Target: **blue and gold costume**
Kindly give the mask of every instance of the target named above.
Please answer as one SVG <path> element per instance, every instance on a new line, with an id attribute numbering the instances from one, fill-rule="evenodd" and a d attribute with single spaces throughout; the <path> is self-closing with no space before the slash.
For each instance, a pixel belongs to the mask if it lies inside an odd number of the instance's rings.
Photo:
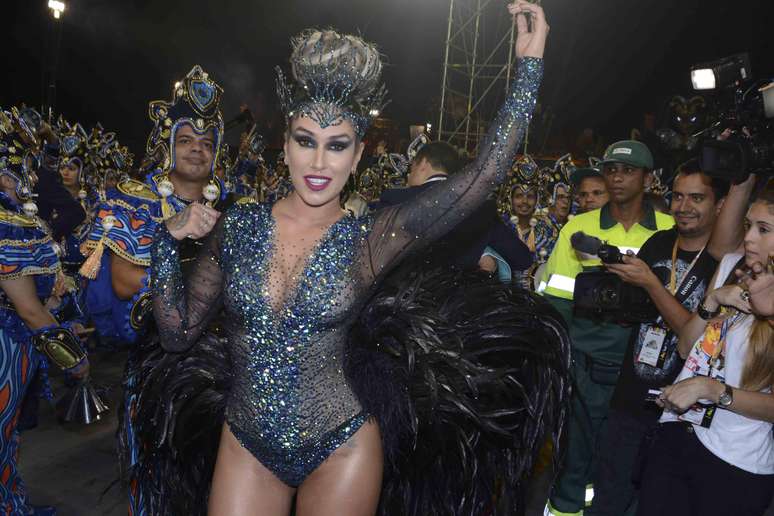
<path id="1" fill-rule="evenodd" d="M 24 514 L 27 509 L 25 488 L 18 471 L 17 460 L 19 443 L 18 418 L 24 396 L 38 368 L 46 364 L 44 357 L 34 349 L 32 342 L 33 333 L 19 316 L 7 296 L 0 289 L 0 388 L 0 504 L 5 514 Z M 26 276 L 33 277 L 37 294 L 41 300 L 47 299 L 53 292 L 57 275 L 61 270 L 59 259 L 54 251 L 53 241 L 36 220 L 23 214 L 21 208 L 0 192 L 0 281 L 10 280 Z"/>
<path id="2" fill-rule="evenodd" d="M 61 265 L 48 229 L 37 215 L 37 208 L 32 198 L 35 155 L 38 150 L 34 132 L 27 133 L 26 144 L 19 134 L 16 113 L 0 112 L 0 175 L 10 177 L 15 183 L 14 195 L 0 192 L 0 310 L 0 507 L 5 514 L 29 514 L 32 510 L 27 504 L 25 489 L 17 468 L 19 437 L 18 421 L 23 399 L 32 379 L 39 372 L 39 379 L 45 383 L 43 394 L 50 398 L 46 380 L 47 357 L 66 370 L 82 366 L 85 361 L 85 353 L 67 324 L 54 324 L 41 328 L 31 329 L 17 310 L 10 292 L 20 296 L 30 294 L 39 297 L 42 306 L 50 297 L 61 296 Z M 12 282 L 28 277 L 33 279 L 34 292 L 28 292 L 28 286 Z"/>
<path id="3" fill-rule="evenodd" d="M 563 187 L 569 196 L 571 189 L 569 176 L 574 167 L 569 155 L 561 157 L 552 168 L 545 167 L 540 168 L 530 156 L 525 155 L 515 162 L 508 187 L 501 191 L 499 201 L 503 219 L 527 246 L 534 255 L 537 266 L 546 262 L 554 247 L 563 224 L 549 212 L 549 207 L 555 204 L 558 187 Z M 534 192 L 537 200 L 535 209 L 528 229 L 519 228 L 517 217 L 511 214 L 511 198 L 517 190 L 524 192 Z"/>
<path id="4" fill-rule="evenodd" d="M 152 101 L 148 110 L 154 126 L 147 143 L 147 154 L 159 157 L 157 166 L 147 174 L 144 182 L 126 178 L 118 182 L 115 188 L 106 190 L 104 201 L 97 206 L 91 231 L 82 248 L 89 257 L 81 269 L 81 274 L 90 279 L 87 291 L 87 305 L 98 331 L 102 336 L 116 339 L 131 346 L 124 377 L 124 405 L 120 412 L 119 442 L 125 469 L 130 482 L 130 510 L 132 515 L 159 514 L 158 500 L 148 494 L 153 488 L 154 479 L 137 477 L 138 465 L 148 461 L 145 452 L 146 444 L 138 442 L 135 430 L 135 406 L 137 401 L 139 378 L 135 368 L 145 355 L 158 347 L 149 315 L 150 303 L 149 279 L 151 259 L 150 250 L 155 233 L 164 220 L 185 209 L 189 202 L 176 195 L 168 174 L 175 168 L 175 133 L 184 124 L 190 125 L 198 134 L 214 129 L 216 150 L 221 148 L 223 123 L 219 108 L 222 91 L 199 66 L 195 66 L 183 80 L 175 84 L 172 102 Z M 120 299 L 113 290 L 110 259 L 103 256 L 106 250 L 115 257 L 146 270 L 142 287 L 129 299 Z M 214 176 L 214 166 L 219 160 L 216 152 L 210 182 L 205 189 L 205 196 L 215 209 L 226 210 L 234 201 L 234 196 L 227 191 L 222 181 Z M 189 240 L 183 245 L 186 261 L 192 261 L 203 242 Z"/>

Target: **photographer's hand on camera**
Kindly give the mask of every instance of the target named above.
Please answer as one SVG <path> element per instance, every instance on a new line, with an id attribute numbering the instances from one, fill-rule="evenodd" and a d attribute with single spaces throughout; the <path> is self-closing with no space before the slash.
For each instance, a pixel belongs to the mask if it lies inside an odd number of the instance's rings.
<path id="1" fill-rule="evenodd" d="M 607 264 L 606 268 L 617 275 L 624 281 L 633 285 L 641 287 L 651 293 L 651 290 L 664 289 L 660 281 L 647 264 L 629 251 L 623 258 L 623 264 Z"/>

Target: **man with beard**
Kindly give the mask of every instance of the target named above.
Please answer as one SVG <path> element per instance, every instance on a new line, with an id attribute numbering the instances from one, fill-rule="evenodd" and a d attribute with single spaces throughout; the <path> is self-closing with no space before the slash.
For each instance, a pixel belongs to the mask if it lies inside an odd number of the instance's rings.
<path id="1" fill-rule="evenodd" d="M 690 160 L 679 167 L 674 180 L 671 210 L 676 222 L 675 228 L 655 233 L 644 245 L 636 257 L 626 256 L 623 264 L 607 265 L 608 269 L 626 281 L 646 290 L 661 314 L 653 323 L 641 324 L 632 331 L 606 423 L 597 442 L 598 467 L 594 481 L 594 504 L 584 514 L 617 516 L 626 513 L 635 498 L 635 487 L 631 477 L 638 474 L 637 460 L 642 440 L 657 426 L 661 410 L 655 403 L 646 403 L 648 391 L 672 384 L 683 365 L 683 359 L 690 350 L 678 348 L 678 332 L 698 308 L 720 260 L 728 249 L 728 236 L 735 236 L 741 243 L 742 231 L 741 217 L 737 218 L 736 229 L 721 236 L 712 233 L 725 201 L 724 219 L 735 215 L 745 203 L 738 186 L 727 201 L 728 183 L 703 173 L 697 160 Z"/>

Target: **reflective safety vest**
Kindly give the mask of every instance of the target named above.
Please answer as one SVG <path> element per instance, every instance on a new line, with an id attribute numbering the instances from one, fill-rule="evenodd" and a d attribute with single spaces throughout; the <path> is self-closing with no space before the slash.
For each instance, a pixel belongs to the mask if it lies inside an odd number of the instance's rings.
<path id="1" fill-rule="evenodd" d="M 642 219 L 627 230 L 611 216 L 609 203 L 601 208 L 575 216 L 561 230 L 557 242 L 549 259 L 538 287 L 539 292 L 572 301 L 576 275 L 585 270 L 600 266 L 601 262 L 597 257 L 582 256 L 572 248 L 570 238 L 576 232 L 581 231 L 590 236 L 596 237 L 604 242 L 618 247 L 623 254 L 630 250 L 636 254 L 645 242 L 657 231 L 669 229 L 675 225 L 672 216 L 655 211 L 649 203 L 645 204 Z"/>

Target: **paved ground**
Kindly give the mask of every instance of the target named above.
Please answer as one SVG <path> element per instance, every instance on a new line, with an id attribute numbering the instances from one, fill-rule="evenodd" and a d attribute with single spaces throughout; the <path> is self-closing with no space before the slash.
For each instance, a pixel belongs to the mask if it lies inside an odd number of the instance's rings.
<path id="1" fill-rule="evenodd" d="M 117 424 L 115 413 L 120 393 L 120 382 L 126 353 L 91 354 L 93 377 L 97 385 L 109 387 L 110 411 L 103 419 L 88 426 L 61 425 L 57 422 L 53 407 L 46 403 L 41 403 L 39 426 L 22 434 L 20 458 L 20 468 L 32 502 L 36 505 L 53 505 L 57 507 L 59 516 L 123 516 L 127 515 L 126 500 L 123 488 L 117 483 L 107 489 L 118 477 L 115 447 L 115 432 Z M 55 394 L 63 392 L 60 377 L 52 370 L 52 384 Z"/>

